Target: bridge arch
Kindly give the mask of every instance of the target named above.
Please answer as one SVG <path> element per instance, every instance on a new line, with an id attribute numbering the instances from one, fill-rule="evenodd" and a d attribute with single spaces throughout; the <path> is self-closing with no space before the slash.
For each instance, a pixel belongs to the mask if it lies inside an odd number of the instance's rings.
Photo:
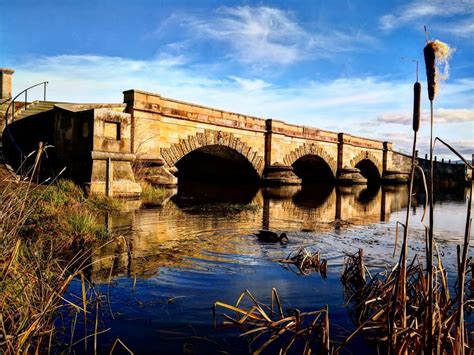
<path id="1" fill-rule="evenodd" d="M 178 143 L 173 144 L 168 148 L 161 148 L 160 152 L 168 168 L 177 167 L 179 172 L 179 165 L 187 164 L 191 158 L 199 156 L 204 159 L 207 156 L 213 156 L 222 161 L 233 161 L 240 166 L 246 168 L 250 167 L 254 174 L 258 177 L 262 176 L 264 165 L 264 159 L 260 153 L 231 133 L 219 131 L 206 130 L 193 136 L 189 136 L 185 139 L 181 139 Z M 230 167 L 230 166 L 218 166 L 217 168 L 223 170 Z"/>
<path id="2" fill-rule="evenodd" d="M 307 143 L 300 146 L 296 149 L 285 156 L 284 161 L 285 164 L 294 168 L 295 174 L 302 178 L 303 182 L 316 181 L 325 181 L 332 180 L 336 176 L 337 164 L 334 158 L 332 158 L 326 150 L 317 144 L 314 143 L 310 144 Z"/>
<path id="3" fill-rule="evenodd" d="M 358 168 L 363 176 L 372 182 L 379 181 L 382 175 L 382 165 L 378 158 L 372 153 L 368 151 L 360 151 L 350 162 L 351 167 Z"/>

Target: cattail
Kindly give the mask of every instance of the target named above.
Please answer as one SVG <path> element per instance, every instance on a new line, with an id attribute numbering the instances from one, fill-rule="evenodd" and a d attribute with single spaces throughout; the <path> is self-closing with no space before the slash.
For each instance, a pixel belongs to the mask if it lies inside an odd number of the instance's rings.
<path id="1" fill-rule="evenodd" d="M 434 47 L 430 44 L 433 42 L 429 42 L 424 49 L 424 55 L 426 70 L 427 81 L 428 91 L 428 96 L 430 101 L 434 100 L 436 89 L 436 77 L 435 56 Z"/>
<path id="2" fill-rule="evenodd" d="M 429 100 L 433 101 L 435 97 L 437 91 L 437 87 L 439 80 L 446 80 L 449 74 L 449 70 L 448 61 L 453 51 L 447 44 L 437 40 L 428 42 L 424 49 L 424 55 L 426 70 L 428 88 L 428 92 Z M 444 65 L 444 69 L 442 73 L 438 72 L 437 65 Z"/>
<path id="3" fill-rule="evenodd" d="M 418 132 L 420 125 L 420 109 L 421 89 L 421 84 L 417 81 L 414 85 L 414 95 L 413 116 L 413 131 Z"/>

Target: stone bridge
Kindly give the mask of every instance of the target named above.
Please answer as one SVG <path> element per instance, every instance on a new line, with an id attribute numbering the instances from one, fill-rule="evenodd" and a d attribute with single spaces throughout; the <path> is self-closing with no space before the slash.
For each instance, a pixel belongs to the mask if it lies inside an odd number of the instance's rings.
<path id="1" fill-rule="evenodd" d="M 16 102 L 10 113 L 7 127 L 3 133 L 1 149 L 7 162 L 15 169 L 21 165 L 22 158 L 37 149 L 39 141 L 55 147 L 49 155 L 50 165 L 42 163 L 42 169 L 48 173 L 61 171 L 66 167 L 64 175 L 90 188 L 94 192 L 127 196 L 140 194 L 141 189 L 135 180 L 136 176 L 160 185 L 174 185 L 180 180 L 216 180 L 220 182 L 234 181 L 243 182 L 250 181 L 271 184 L 298 184 L 315 181 L 332 181 L 341 184 L 365 183 L 373 181 L 406 182 L 411 162 L 408 156 L 392 151 L 392 143 L 287 123 L 277 120 L 259 118 L 202 106 L 162 97 L 157 94 L 136 90 L 124 91 L 124 103 L 110 104 L 58 103 L 50 101 Z M 0 69 L 1 102 L 0 107 L 0 132 L 5 126 L 5 110 L 10 107 L 12 70 Z"/>
<path id="2" fill-rule="evenodd" d="M 337 133 L 309 127 L 290 124 L 275 119 L 265 119 L 219 110 L 162 97 L 157 94 L 136 90 L 124 91 L 124 101 L 126 105 L 126 112 L 131 115 L 131 149 L 139 161 L 143 163 L 143 170 L 149 179 L 161 184 L 176 183 L 175 175 L 180 179 L 218 178 L 225 181 L 259 179 L 272 184 L 299 184 L 303 181 L 326 181 L 335 180 L 341 183 L 363 183 L 382 180 L 395 182 L 406 181 L 410 163 L 410 158 L 392 151 L 392 143 L 359 137 L 344 133 Z"/>

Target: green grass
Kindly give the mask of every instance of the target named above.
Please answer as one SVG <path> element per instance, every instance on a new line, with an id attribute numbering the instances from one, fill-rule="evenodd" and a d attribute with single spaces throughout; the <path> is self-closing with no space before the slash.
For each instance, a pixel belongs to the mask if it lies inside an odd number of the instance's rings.
<path id="1" fill-rule="evenodd" d="M 191 212 L 202 213 L 211 213 L 227 215 L 232 214 L 237 214 L 242 212 L 246 212 L 253 213 L 257 212 L 260 208 L 258 205 L 254 205 L 225 203 L 216 203 L 212 204 L 204 204 L 184 206 L 183 210 Z"/>
<path id="2" fill-rule="evenodd" d="M 89 247 L 96 242 L 114 239 L 98 221 L 99 210 L 115 207 L 115 202 L 94 197 L 87 198 L 81 188 L 70 181 L 60 180 L 49 186 L 38 186 L 26 183 L 11 183 L 0 188 L 0 274 L 0 307 L 2 311 L 2 338 L 0 342 L 1 353 L 29 353 L 42 352 L 51 345 L 49 336 L 55 333 L 55 325 L 54 321 L 57 310 L 69 306 L 63 302 L 62 296 L 72 279 L 80 277 L 84 290 L 91 286 L 85 286 L 84 268 L 89 262 Z M 72 312 L 87 314 L 84 309 L 73 307 Z M 86 305 L 88 300 L 82 298 L 81 306 Z"/>
<path id="3" fill-rule="evenodd" d="M 87 202 L 88 207 L 93 211 L 98 212 L 106 212 L 119 211 L 123 209 L 123 204 L 121 200 L 113 197 L 109 197 L 96 194 L 92 194 L 88 196 L 86 203 Z"/>
<path id="4" fill-rule="evenodd" d="M 122 205 L 120 200 L 103 196 L 95 195 L 86 196 L 79 186 L 68 180 L 59 180 L 50 186 L 38 186 L 29 191 L 28 199 L 34 207 L 29 210 L 25 221 L 19 230 L 19 234 L 25 237 L 34 238 L 52 239 L 56 242 L 65 245 L 76 245 L 78 241 L 93 242 L 97 240 L 103 240 L 106 234 L 105 227 L 98 223 L 99 213 L 120 210 Z"/>
<path id="5" fill-rule="evenodd" d="M 141 199 L 143 204 L 148 205 L 152 205 L 159 206 L 163 205 L 164 200 L 168 197 L 168 192 L 166 188 L 154 186 L 146 182 L 142 181 L 141 180 L 140 184 L 142 188 Z"/>
<path id="6" fill-rule="evenodd" d="M 71 213 L 66 220 L 66 224 L 65 225 L 67 229 L 67 233 L 75 237 L 88 236 L 93 239 L 103 239 L 107 234 L 106 229 L 102 226 L 97 224 L 96 217 L 91 211 L 85 210 L 76 210 Z"/>

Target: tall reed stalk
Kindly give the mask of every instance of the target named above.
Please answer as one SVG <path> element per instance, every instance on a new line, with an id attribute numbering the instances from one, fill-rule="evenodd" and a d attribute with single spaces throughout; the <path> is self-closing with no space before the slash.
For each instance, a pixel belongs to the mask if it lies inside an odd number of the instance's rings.
<path id="1" fill-rule="evenodd" d="M 417 150 L 416 152 L 417 135 L 420 125 L 420 111 L 421 89 L 421 85 L 418 81 L 418 61 L 417 63 L 417 80 L 414 85 L 413 123 L 413 129 L 414 133 L 413 138 L 411 167 L 409 185 L 409 191 L 407 199 L 407 204 L 402 247 L 399 264 L 399 282 L 396 286 L 400 285 L 400 298 L 399 298 L 402 309 L 401 316 L 401 326 L 404 330 L 407 326 L 407 261 L 408 247 L 408 236 L 410 217 L 411 204 L 413 192 L 414 179 L 416 166 L 416 160 Z M 396 342 L 396 338 L 391 340 Z M 398 295 L 396 294 L 396 299 L 398 299 Z M 396 307 L 396 302 L 393 306 Z M 395 321 L 393 318 L 392 322 Z"/>
<path id="2" fill-rule="evenodd" d="M 450 58 L 452 51 L 448 45 L 438 40 L 428 41 L 424 49 L 424 56 L 426 69 L 428 96 L 430 103 L 430 170 L 429 193 L 429 219 L 427 265 L 428 289 L 428 295 L 429 299 L 428 304 L 428 334 L 426 348 L 427 353 L 431 354 L 433 350 L 433 258 L 433 247 L 434 217 L 434 163 L 433 158 L 434 142 L 433 138 L 434 116 L 433 102 L 438 89 L 439 79 L 447 78 L 448 70 L 448 59 Z M 436 64 L 444 65 L 444 75 L 439 73 Z"/>

